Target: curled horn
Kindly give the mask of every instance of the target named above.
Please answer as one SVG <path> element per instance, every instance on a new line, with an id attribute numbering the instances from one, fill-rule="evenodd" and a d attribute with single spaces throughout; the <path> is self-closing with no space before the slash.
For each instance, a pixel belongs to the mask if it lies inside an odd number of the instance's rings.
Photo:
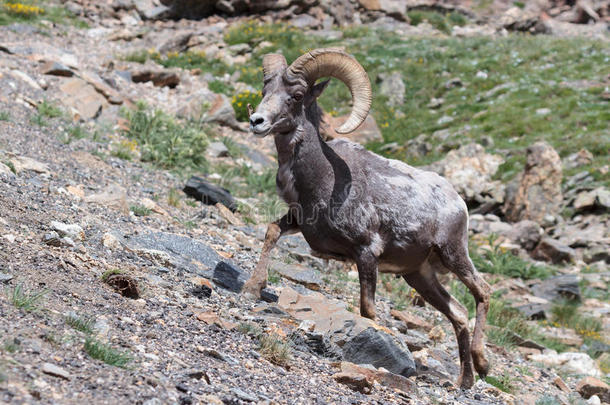
<path id="1" fill-rule="evenodd" d="M 287 64 L 286 60 L 283 55 L 279 54 L 268 54 L 263 57 L 263 71 L 264 79 L 267 79 L 277 72 L 286 68 Z"/>
<path id="2" fill-rule="evenodd" d="M 354 131 L 365 119 L 370 109 L 372 98 L 371 85 L 367 74 L 362 66 L 351 56 L 341 49 L 335 48 L 323 48 L 310 51 L 296 59 L 290 66 L 286 73 L 290 77 L 303 77 L 311 86 L 318 79 L 324 77 L 333 77 L 342 81 L 350 90 L 352 97 L 353 107 L 349 118 L 335 131 L 344 134 Z"/>

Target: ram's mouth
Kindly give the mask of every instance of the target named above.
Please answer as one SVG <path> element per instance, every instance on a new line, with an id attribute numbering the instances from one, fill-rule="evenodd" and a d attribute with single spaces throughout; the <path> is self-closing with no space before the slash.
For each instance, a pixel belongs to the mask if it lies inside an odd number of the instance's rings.
<path id="1" fill-rule="evenodd" d="M 262 128 L 250 126 L 250 130 L 256 137 L 260 137 L 260 138 L 264 137 L 270 133 L 272 128 L 272 126 L 268 126 L 264 128 Z"/>

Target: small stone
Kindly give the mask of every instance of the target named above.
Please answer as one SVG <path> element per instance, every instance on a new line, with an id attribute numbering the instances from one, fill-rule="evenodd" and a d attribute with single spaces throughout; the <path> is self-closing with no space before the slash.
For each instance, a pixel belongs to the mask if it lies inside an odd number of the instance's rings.
<path id="1" fill-rule="evenodd" d="M 265 288 L 263 289 L 262 289 L 260 294 L 262 300 L 267 302 L 272 303 L 278 302 L 279 298 L 279 295 L 273 290 L 269 288 Z"/>
<path id="2" fill-rule="evenodd" d="M 0 282 L 7 282 L 13 279 L 13 277 L 12 275 L 0 272 Z"/>
<path id="3" fill-rule="evenodd" d="M 395 318 L 405 323 L 409 329 L 416 329 L 429 330 L 434 327 L 428 322 L 417 316 L 406 311 L 391 310 L 390 314 Z"/>
<path id="4" fill-rule="evenodd" d="M 445 83 L 445 87 L 446 89 L 450 89 L 456 87 L 461 87 L 463 84 L 461 79 L 459 78 L 452 78 Z"/>
<path id="5" fill-rule="evenodd" d="M 430 339 L 436 342 L 443 340 L 445 337 L 445 333 L 441 326 L 437 325 L 429 331 L 428 336 Z"/>
<path id="6" fill-rule="evenodd" d="M 476 74 L 476 78 L 483 79 L 487 79 L 489 74 L 483 71 L 478 71 Z"/>
<path id="7" fill-rule="evenodd" d="M 438 108 L 443 105 L 444 101 L 444 99 L 442 98 L 432 98 L 428 104 L 427 105 L 428 108 L 434 109 Z"/>
<path id="8" fill-rule="evenodd" d="M 257 397 L 242 390 L 238 388 L 232 388 L 231 391 L 234 395 L 240 399 L 240 400 L 248 402 L 255 402 L 259 401 Z"/>
<path id="9" fill-rule="evenodd" d="M 549 115 L 551 113 L 551 109 L 547 108 L 541 108 L 536 110 L 536 115 L 543 116 Z"/>
<path id="10" fill-rule="evenodd" d="M 47 244 L 48 245 L 57 247 L 61 246 L 61 239 L 57 232 L 53 231 L 46 233 L 43 237 L 43 242 Z"/>
<path id="11" fill-rule="evenodd" d="M 213 142 L 208 145 L 206 152 L 209 156 L 218 158 L 219 157 L 228 157 L 229 155 L 229 151 L 225 144 L 222 142 Z"/>
<path id="12" fill-rule="evenodd" d="M 114 250 L 118 249 L 122 246 L 117 238 L 117 237 L 112 234 L 107 232 L 102 236 L 102 240 L 103 246 L 109 249 Z"/>
<path id="13" fill-rule="evenodd" d="M 221 261 L 216 266 L 213 273 L 212 281 L 218 285 L 233 292 L 240 292 L 247 278 L 246 273 L 234 264 L 225 261 Z"/>
<path id="14" fill-rule="evenodd" d="M 571 391 L 569 387 L 566 384 L 561 377 L 557 376 L 554 380 L 553 383 L 562 391 L 566 393 L 570 393 Z"/>
<path id="15" fill-rule="evenodd" d="M 66 380 L 70 380 L 70 375 L 67 371 L 60 367 L 50 363 L 44 363 L 42 367 L 42 371 L 43 373 L 62 378 Z"/>
<path id="16" fill-rule="evenodd" d="M 69 238 L 73 240 L 81 240 L 81 241 L 85 239 L 85 234 L 83 230 L 79 225 L 75 224 L 67 224 L 60 222 L 56 221 L 52 221 L 51 224 L 52 229 L 57 232 L 60 236 Z"/>
<path id="17" fill-rule="evenodd" d="M 41 71 L 43 74 L 59 76 L 67 77 L 71 77 L 75 74 L 70 68 L 60 63 L 53 61 L 48 61 L 42 66 Z"/>

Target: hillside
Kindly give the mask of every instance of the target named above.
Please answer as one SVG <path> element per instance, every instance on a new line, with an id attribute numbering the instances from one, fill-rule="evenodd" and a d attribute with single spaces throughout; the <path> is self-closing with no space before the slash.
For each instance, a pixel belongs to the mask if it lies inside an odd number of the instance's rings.
<path id="1" fill-rule="evenodd" d="M 26 1 L 0 1 L 0 403 L 273 404 L 610 404 L 610 270 L 610 70 L 610 4 L 606 1 L 572 2 L 302 0 L 298 1 Z M 376 323 L 360 317 L 358 275 L 354 265 L 314 257 L 301 235 L 283 237 L 274 253 L 264 300 L 256 301 L 238 293 L 258 260 L 267 224 L 287 210 L 275 191 L 276 153 L 272 137 L 260 139 L 248 133 L 247 105 L 261 102 L 263 54 L 281 51 L 289 63 L 305 51 L 322 47 L 342 47 L 363 65 L 373 85 L 373 105 L 368 120 L 349 137 L 375 152 L 444 175 L 466 201 L 470 212 L 470 256 L 493 291 L 486 332 L 491 374 L 466 391 L 456 384 L 460 365 L 452 325 L 403 281 L 388 275 L 378 277 Z M 351 96 L 343 84 L 334 79 L 319 100 L 326 114 L 323 137 L 336 137 L 332 129 L 350 110 Z M 474 300 L 459 281 L 448 275 L 441 280 L 474 318 Z"/>

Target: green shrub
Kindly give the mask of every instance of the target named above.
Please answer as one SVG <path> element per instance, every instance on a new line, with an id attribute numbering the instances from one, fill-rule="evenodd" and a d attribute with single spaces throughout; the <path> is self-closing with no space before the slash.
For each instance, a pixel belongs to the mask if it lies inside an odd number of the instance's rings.
<path id="1" fill-rule="evenodd" d="M 520 278 L 525 280 L 534 279 L 545 279 L 554 274 L 554 270 L 547 266 L 540 266 L 532 264 L 520 258 L 509 251 L 504 250 L 499 244 L 495 243 L 496 237 L 494 234 L 489 237 L 489 244 L 491 248 L 480 253 L 476 247 L 471 247 L 470 252 L 470 256 L 475 266 L 479 271 L 494 274 L 500 274 L 514 278 Z"/>
<path id="2" fill-rule="evenodd" d="M 159 110 L 151 111 L 142 103 L 138 103 L 136 110 L 126 110 L 125 115 L 129 122 L 128 129 L 124 130 L 124 135 L 128 138 L 136 141 L 139 146 L 142 161 L 151 162 L 160 167 L 169 169 L 186 167 L 201 168 L 206 167 L 205 153 L 208 143 L 208 137 L 200 127 L 191 123 L 180 124 L 174 118 Z"/>

